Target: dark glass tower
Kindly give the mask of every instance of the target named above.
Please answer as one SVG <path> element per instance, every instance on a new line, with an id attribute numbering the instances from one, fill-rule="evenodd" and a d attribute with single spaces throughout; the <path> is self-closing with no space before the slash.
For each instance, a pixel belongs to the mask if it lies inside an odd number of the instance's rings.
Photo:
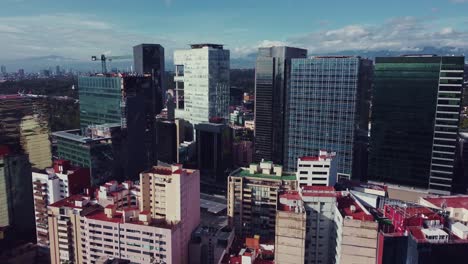
<path id="1" fill-rule="evenodd" d="M 90 125 L 98 125 L 119 123 L 121 127 L 121 142 L 118 143 L 122 145 L 120 153 L 126 173 L 123 177 L 128 177 L 134 179 L 138 178 L 139 173 L 157 163 L 157 154 L 156 115 L 159 114 L 161 105 L 154 83 L 151 77 L 141 76 L 96 76 L 84 77 L 78 79 L 79 86 L 80 106 L 80 124 L 83 131 Z"/>
<path id="2" fill-rule="evenodd" d="M 297 167 L 297 159 L 303 156 L 307 156 L 322 150 L 336 152 L 338 176 L 348 178 L 352 176 L 357 179 L 365 177 L 360 168 L 367 168 L 367 141 L 369 113 L 369 96 L 371 84 L 372 68 L 372 61 L 350 56 L 323 56 L 306 59 L 292 59 L 290 79 L 288 86 L 286 113 L 286 136 L 284 158 L 286 171 L 295 171 Z"/>
<path id="3" fill-rule="evenodd" d="M 287 79 L 290 69 L 290 62 L 291 58 L 306 58 L 308 50 L 289 47 L 271 47 L 269 48 L 259 48 L 256 64 L 255 81 L 255 151 L 254 160 L 258 162 L 262 159 L 272 161 L 276 164 L 283 164 L 284 138 L 284 131 L 286 96 Z"/>
<path id="4" fill-rule="evenodd" d="M 135 72 L 141 75 L 145 74 L 149 74 L 152 76 L 156 91 L 156 110 L 159 114 L 163 107 L 162 103 L 166 93 L 166 89 L 164 80 L 165 76 L 165 66 L 164 49 L 161 45 L 157 44 L 141 44 L 133 47 L 133 51 Z"/>
<path id="5" fill-rule="evenodd" d="M 456 149 L 464 68 L 464 57 L 441 57 L 429 55 L 416 56 L 390 57 L 376 58 L 375 71 L 375 82 L 372 105 L 372 122 L 370 146 L 369 171 L 369 179 L 374 180 L 430 189 L 434 193 L 451 193 L 454 170 L 454 161 Z"/>

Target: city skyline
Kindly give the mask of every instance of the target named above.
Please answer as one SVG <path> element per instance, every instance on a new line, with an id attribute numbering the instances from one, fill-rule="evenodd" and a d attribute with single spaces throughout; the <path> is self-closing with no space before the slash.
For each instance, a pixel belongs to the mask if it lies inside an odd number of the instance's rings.
<path id="1" fill-rule="evenodd" d="M 310 54 L 338 52 L 348 50 L 402 50 L 416 52 L 426 46 L 442 47 L 449 46 L 464 49 L 468 48 L 468 31 L 465 30 L 468 20 L 463 14 L 463 7 L 468 5 L 468 1 L 460 0 L 444 0 L 401 2 L 382 8 L 382 4 L 366 0 L 358 5 L 351 3 L 339 3 L 340 9 L 334 2 L 320 3 L 287 1 L 282 3 L 234 1 L 219 3 L 210 0 L 200 3 L 176 0 L 154 1 L 139 1 L 131 5 L 117 6 L 109 1 L 105 3 L 92 3 L 92 10 L 89 1 L 43 1 L 39 4 L 29 0 L 5 0 L 4 4 L 9 6 L 0 10 L 0 38 L 9 40 L 0 44 L 0 60 L 11 60 L 39 56 L 55 55 L 80 60 L 87 60 L 90 56 L 102 53 L 116 55 L 131 54 L 130 47 L 138 43 L 159 43 L 167 48 L 168 59 L 172 59 L 173 49 L 186 49 L 188 44 L 199 42 L 212 42 L 225 44 L 227 49 L 231 50 L 232 58 L 241 58 L 255 53 L 258 47 L 277 45 L 286 45 L 308 49 Z M 277 19 L 280 15 L 285 19 Z"/>

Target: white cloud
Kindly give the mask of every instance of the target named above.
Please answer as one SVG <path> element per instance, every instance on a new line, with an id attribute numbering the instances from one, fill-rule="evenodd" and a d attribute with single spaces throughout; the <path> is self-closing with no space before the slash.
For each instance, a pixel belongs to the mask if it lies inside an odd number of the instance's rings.
<path id="1" fill-rule="evenodd" d="M 8 41 L 0 41 L 0 55 L 2 59 L 12 59 L 48 55 L 52 54 L 67 57 L 82 59 L 87 59 L 92 55 L 98 55 L 106 51 L 116 55 L 122 55 L 131 54 L 133 45 L 145 42 L 160 43 L 166 47 L 173 47 L 178 46 L 173 40 L 162 37 L 156 37 L 149 35 L 137 34 L 126 31 L 115 25 L 100 20 L 95 17 L 78 14 L 54 14 L 52 15 L 22 16 L 8 17 L 0 17 L 0 39 Z"/>
<path id="2" fill-rule="evenodd" d="M 432 46 L 436 47 L 451 46 L 461 48 L 468 48 L 468 30 L 463 31 L 459 31 L 450 26 L 440 27 L 437 20 L 431 19 L 420 19 L 413 17 L 392 18 L 379 25 L 365 25 L 355 24 L 328 30 L 319 30 L 306 34 L 298 35 L 287 39 L 285 43 L 290 46 L 299 47 L 308 49 L 310 54 L 319 53 L 331 53 L 339 51 L 354 50 L 381 50 L 385 49 L 398 51 L 402 50 L 407 51 L 417 51 L 426 46 Z"/>

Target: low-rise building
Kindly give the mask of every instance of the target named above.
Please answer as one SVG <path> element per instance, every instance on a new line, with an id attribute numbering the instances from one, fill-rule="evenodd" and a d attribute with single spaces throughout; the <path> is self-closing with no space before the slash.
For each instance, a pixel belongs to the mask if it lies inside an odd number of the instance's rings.
<path id="1" fill-rule="evenodd" d="M 297 164 L 297 174 L 296 174 L 299 186 L 301 187 L 306 186 L 334 186 L 337 181 L 337 161 L 335 153 L 329 153 L 326 151 L 320 150 L 317 156 L 299 157 Z"/>
<path id="2" fill-rule="evenodd" d="M 458 195 L 454 196 L 433 196 L 423 197 L 419 198 L 419 204 L 432 208 L 439 210 L 442 210 L 448 212 L 450 220 L 453 222 L 460 222 L 464 224 L 464 225 L 468 225 L 468 195 Z"/>

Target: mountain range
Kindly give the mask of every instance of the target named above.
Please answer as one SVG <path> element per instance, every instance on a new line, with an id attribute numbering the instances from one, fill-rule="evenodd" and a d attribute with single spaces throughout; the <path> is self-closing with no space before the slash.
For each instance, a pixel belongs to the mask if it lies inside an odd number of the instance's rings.
<path id="1" fill-rule="evenodd" d="M 54 72 L 57 65 L 64 69 L 72 69 L 80 71 L 100 71 L 102 65 L 98 62 L 88 61 L 54 55 L 34 57 L 12 60 L 0 61 L 0 65 L 5 65 L 8 72 L 16 71 L 22 67 L 27 72 L 37 72 L 41 70 L 51 68 Z M 451 47 L 422 47 L 413 49 L 411 51 L 405 50 L 401 50 L 397 51 L 393 50 L 350 50 L 325 53 L 309 54 L 309 56 L 328 55 L 332 55 L 345 56 L 343 55 L 359 56 L 372 59 L 376 57 L 389 56 L 398 56 L 408 54 L 433 54 L 449 56 L 456 55 L 468 55 L 468 49 L 464 49 Z M 231 69 L 237 69 L 255 68 L 256 53 L 251 53 L 242 57 L 231 57 Z M 132 68 L 133 60 L 121 60 L 108 62 L 108 69 L 117 68 L 127 70 Z M 171 59 L 166 59 L 166 70 L 170 70 L 174 67 Z"/>

